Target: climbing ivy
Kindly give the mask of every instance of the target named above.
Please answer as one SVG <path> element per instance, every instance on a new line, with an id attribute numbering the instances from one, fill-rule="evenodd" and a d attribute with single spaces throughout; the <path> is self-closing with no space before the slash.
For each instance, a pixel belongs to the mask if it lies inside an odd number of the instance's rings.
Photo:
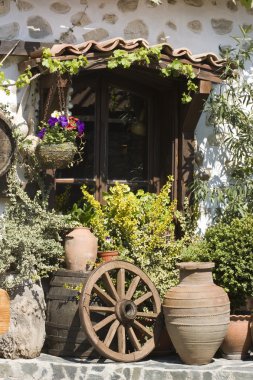
<path id="1" fill-rule="evenodd" d="M 50 73 L 58 72 L 61 74 L 69 73 L 67 74 L 73 75 L 77 74 L 80 69 L 85 67 L 86 65 L 87 67 L 88 62 L 87 58 L 83 55 L 79 55 L 77 58 L 69 60 L 62 60 L 54 59 L 52 56 L 51 50 L 48 48 L 44 48 L 42 54 L 42 60 L 41 62 L 42 66 L 48 69 Z"/>
<path id="2" fill-rule="evenodd" d="M 162 46 L 158 44 L 158 46 L 147 48 L 142 47 L 132 52 L 119 49 L 115 50 L 112 55 L 108 60 L 107 66 L 110 70 L 119 67 L 126 69 L 130 68 L 133 64 L 145 66 L 152 66 L 159 69 L 161 73 L 164 77 L 177 77 L 184 76 L 187 80 L 187 90 L 182 95 L 182 103 L 188 103 L 192 100 L 191 93 L 197 91 L 197 86 L 193 81 L 196 76 L 195 75 L 192 65 L 182 63 L 177 59 L 174 60 L 165 67 L 161 68 L 160 63 L 160 59 Z M 76 75 L 81 68 L 85 68 L 88 63 L 87 57 L 80 55 L 77 58 L 69 60 L 61 60 L 53 58 L 50 48 L 43 48 L 42 55 L 41 66 L 51 73 L 60 73 L 61 75 L 67 73 L 70 75 Z M 0 71 L 0 88 L 8 94 L 10 93 L 9 88 L 10 85 L 16 85 L 17 88 L 21 88 L 30 84 L 30 82 L 42 73 L 33 75 L 31 70 L 31 66 L 28 66 L 23 73 L 21 73 L 14 84 L 11 84 L 5 77 L 4 72 Z M 2 65 L 0 61 L 0 67 Z"/>
<path id="3" fill-rule="evenodd" d="M 129 52 L 124 50 L 118 49 L 114 51 L 112 56 L 109 58 L 107 66 L 110 70 L 119 67 L 126 69 L 130 68 L 134 64 L 138 65 L 147 66 L 145 67 L 152 65 L 160 70 L 161 74 L 165 77 L 177 77 L 184 76 L 187 80 L 187 91 L 182 94 L 182 103 L 188 103 L 192 100 L 191 93 L 196 92 L 198 87 L 193 81 L 196 76 L 193 69 L 192 65 L 188 64 L 184 64 L 177 59 L 174 60 L 165 67 L 161 68 L 160 63 L 160 59 L 162 46 L 160 45 L 154 47 L 148 48 L 141 47 L 133 52 Z"/>

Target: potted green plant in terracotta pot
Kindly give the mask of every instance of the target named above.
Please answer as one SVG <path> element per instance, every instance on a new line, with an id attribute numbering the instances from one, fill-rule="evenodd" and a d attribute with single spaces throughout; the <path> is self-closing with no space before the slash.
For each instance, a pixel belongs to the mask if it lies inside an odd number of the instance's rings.
<path id="1" fill-rule="evenodd" d="M 58 111 L 54 111 L 51 115 L 47 122 L 41 122 L 37 136 L 39 137 L 40 141 L 36 149 L 37 156 L 43 167 L 56 169 L 57 168 L 65 168 L 73 163 L 75 155 L 82 150 L 82 141 L 84 134 L 84 129 L 85 127 L 83 122 L 77 118 L 68 115 L 63 112 Z M 79 149 L 77 146 L 77 139 L 79 139 Z"/>
<path id="2" fill-rule="evenodd" d="M 109 236 L 108 235 L 105 239 L 100 242 L 100 249 L 98 252 L 98 258 L 105 262 L 116 259 L 119 255 L 116 244 L 114 240 L 114 239 Z"/>
<path id="3" fill-rule="evenodd" d="M 119 254 L 117 247 L 116 239 L 110 235 L 112 234 L 110 219 L 109 221 L 108 213 L 105 206 L 100 204 L 91 194 L 87 191 L 86 186 L 82 186 L 83 199 L 77 205 L 77 203 L 73 205 L 70 215 L 72 220 L 81 225 L 90 228 L 98 240 L 98 258 L 104 261 L 109 261 L 117 257 Z"/>

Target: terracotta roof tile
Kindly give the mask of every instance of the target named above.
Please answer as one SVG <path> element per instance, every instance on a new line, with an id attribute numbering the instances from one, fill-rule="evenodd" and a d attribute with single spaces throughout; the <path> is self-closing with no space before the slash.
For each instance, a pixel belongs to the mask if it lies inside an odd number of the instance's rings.
<path id="1" fill-rule="evenodd" d="M 76 55 L 100 52 L 110 52 L 116 49 L 123 49 L 129 51 L 131 51 L 137 48 L 144 47 L 148 48 L 150 47 L 149 43 L 145 40 L 140 38 L 132 40 L 125 40 L 121 38 L 114 38 L 109 40 L 98 42 L 91 40 L 78 44 L 74 45 L 70 44 L 56 44 L 52 46 L 51 51 L 53 56 Z M 193 63 L 198 64 L 207 64 L 215 68 L 220 68 L 224 66 L 225 61 L 213 53 L 212 52 L 193 55 L 189 49 L 185 48 L 173 49 L 169 44 L 163 43 L 162 46 L 162 54 L 169 56 L 167 57 L 175 58 L 184 59 Z M 33 58 L 37 58 L 41 56 L 42 50 L 39 50 L 32 53 L 31 56 Z"/>

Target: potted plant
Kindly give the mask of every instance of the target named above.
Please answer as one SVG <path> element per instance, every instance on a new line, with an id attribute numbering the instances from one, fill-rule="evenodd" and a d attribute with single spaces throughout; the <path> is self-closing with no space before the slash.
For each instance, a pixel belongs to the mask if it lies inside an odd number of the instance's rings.
<path id="1" fill-rule="evenodd" d="M 92 195 L 86 190 L 86 186 L 82 186 L 83 200 L 80 200 L 79 204 L 75 203 L 72 208 L 70 215 L 72 221 L 80 224 L 84 229 L 84 226 L 90 228 L 94 234 L 98 239 L 98 258 L 104 261 L 108 261 L 117 257 L 119 254 L 116 241 L 111 235 L 111 223 L 109 222 L 108 215 L 106 211 L 106 206 L 101 205 L 98 201 L 96 201 Z"/>
<path id="2" fill-rule="evenodd" d="M 106 240 L 101 241 L 100 248 L 100 249 L 98 252 L 98 258 L 105 262 L 115 259 L 119 256 L 119 252 L 118 252 L 116 244 L 114 240 L 114 239 L 109 236 L 108 236 L 104 239 Z"/>
<path id="3" fill-rule="evenodd" d="M 85 127 L 83 122 L 77 118 L 68 115 L 58 111 L 54 111 L 51 115 L 47 122 L 42 121 L 37 135 L 40 140 L 36 150 L 39 160 L 45 168 L 63 168 L 73 163 L 74 157 L 76 153 L 80 153 L 83 147 L 82 142 Z M 79 145 L 79 149 L 76 144 L 77 137 L 80 140 Z"/>
<path id="4" fill-rule="evenodd" d="M 225 357 L 229 359 L 241 359 L 247 357 L 251 346 L 250 329 L 250 325 L 252 318 L 249 311 L 245 310 L 246 297 L 252 295 L 253 291 L 253 257 L 252 253 L 253 239 L 253 219 L 252 215 L 248 215 L 242 218 L 235 218 L 227 224 L 224 220 L 208 228 L 203 239 L 197 241 L 186 249 L 181 256 L 181 260 L 186 261 L 213 261 L 215 264 L 214 275 L 215 283 L 223 288 L 227 291 L 231 304 L 231 308 L 230 323 L 227 334 L 221 348 Z"/>
<path id="5" fill-rule="evenodd" d="M 88 192 L 86 187 L 82 185 L 82 190 L 83 196 L 78 205 L 74 205 L 71 215 L 79 215 L 80 222 L 89 227 L 98 239 L 98 251 L 104 250 L 118 251 L 121 259 L 129 261 L 137 265 L 148 274 L 160 293 L 161 298 L 169 288 L 177 284 L 178 280 L 178 271 L 176 268 L 176 263 L 182 248 L 190 238 L 191 234 L 190 228 L 194 225 L 186 221 L 186 216 L 183 216 L 177 209 L 176 201 L 171 201 L 170 190 L 171 190 L 172 178 L 170 177 L 158 195 L 140 190 L 134 193 L 127 184 L 116 183 L 108 192 L 103 194 L 105 203 L 101 205 L 98 201 L 95 200 L 93 195 Z M 176 223 L 181 225 L 181 229 L 185 232 L 184 236 L 180 239 L 176 239 L 175 234 L 175 227 Z"/>

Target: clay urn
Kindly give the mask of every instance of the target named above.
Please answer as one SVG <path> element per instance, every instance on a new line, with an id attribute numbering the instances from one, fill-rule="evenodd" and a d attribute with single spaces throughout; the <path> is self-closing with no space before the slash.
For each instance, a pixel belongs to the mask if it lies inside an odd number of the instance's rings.
<path id="1" fill-rule="evenodd" d="M 226 359 L 236 360 L 240 360 L 245 359 L 249 357 L 249 352 L 252 346 L 251 335 L 251 330 L 250 326 L 253 321 L 253 316 L 249 315 L 230 315 L 230 322 L 227 333 L 221 346 L 222 356 Z"/>
<path id="2" fill-rule="evenodd" d="M 187 364 L 203 365 L 209 363 L 220 346 L 226 334 L 229 325 L 230 307 L 230 303 L 227 294 L 221 287 L 217 286 L 213 283 L 212 270 L 215 264 L 211 262 L 188 262 L 176 265 L 180 270 L 180 282 L 178 286 L 170 289 L 165 295 L 163 303 L 163 309 L 166 327 L 169 335 L 174 346 L 182 361 Z"/>
<path id="3" fill-rule="evenodd" d="M 91 270 L 93 267 L 97 257 L 97 244 L 98 240 L 90 230 L 89 228 L 85 227 L 75 227 L 71 232 L 66 235 L 65 240 L 65 260 L 67 269 L 74 271 L 84 271 Z"/>

